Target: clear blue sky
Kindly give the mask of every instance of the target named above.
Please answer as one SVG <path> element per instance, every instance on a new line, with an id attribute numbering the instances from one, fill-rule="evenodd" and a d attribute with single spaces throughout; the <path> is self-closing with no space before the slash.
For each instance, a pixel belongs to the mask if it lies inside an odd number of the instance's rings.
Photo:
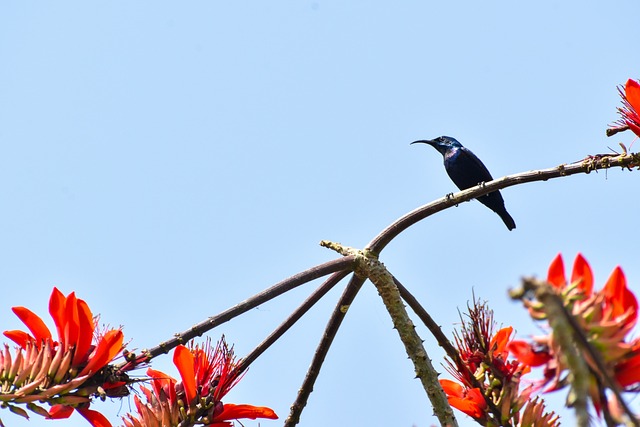
<path id="1" fill-rule="evenodd" d="M 23 304 L 44 315 L 52 286 L 79 294 L 107 324 L 122 325 L 132 348 L 147 348 L 299 271 L 335 257 L 317 244 L 323 238 L 360 248 L 398 216 L 456 189 L 445 174 L 439 154 L 427 146 L 408 146 L 411 141 L 445 134 L 455 137 L 481 157 L 495 177 L 571 162 L 633 140 L 629 133 L 606 138 L 604 132 L 620 103 L 615 86 L 640 75 L 637 19 L 640 9 L 636 0 L 608 2 L 337 2 L 315 1 L 249 2 L 17 2 L 0 4 L 0 268 L 2 330 L 19 327 L 9 307 Z M 640 293 L 640 267 L 634 230 L 640 205 L 636 196 L 640 175 L 619 169 L 508 188 L 502 194 L 518 228 L 509 233 L 498 217 L 477 202 L 466 203 L 421 222 L 396 239 L 381 255 L 387 267 L 410 288 L 448 332 L 473 293 L 491 302 L 499 322 L 515 326 L 521 338 L 537 331 L 520 307 L 508 300 L 505 292 L 527 274 L 545 275 L 548 264 L 559 251 L 569 264 L 578 250 L 588 257 L 600 287 L 615 265 L 621 264 L 634 290 Z M 427 426 L 437 422 L 376 292 L 369 283 L 354 302 L 302 417 L 302 426 L 351 425 Z M 255 364 L 227 401 L 271 406 L 285 419 L 340 289 L 336 289 Z M 258 344 L 317 284 L 310 284 L 211 332 L 215 339 L 223 332 L 241 356 Z M 96 404 L 116 422 L 133 401 Z M 443 356 L 424 328 L 418 328 L 436 365 Z M 42 425 L 40 418 L 27 424 L 3 410 L 0 417 L 9 425 Z M 155 361 L 154 367 L 174 373 L 167 357 Z M 63 425 L 86 426 L 76 416 Z M 282 424 L 263 420 L 262 427 Z"/>

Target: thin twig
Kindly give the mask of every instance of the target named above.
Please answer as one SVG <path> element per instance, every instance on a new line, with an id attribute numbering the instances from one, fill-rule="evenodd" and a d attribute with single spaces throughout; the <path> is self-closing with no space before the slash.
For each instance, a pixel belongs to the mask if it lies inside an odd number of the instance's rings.
<path id="1" fill-rule="evenodd" d="M 332 275 L 317 289 L 280 325 L 261 343 L 243 359 L 239 363 L 236 369 L 239 374 L 246 370 L 252 362 L 256 359 L 269 347 L 278 339 L 292 326 L 317 302 L 338 283 L 347 276 L 351 272 L 348 270 L 343 270 Z"/>
<path id="2" fill-rule="evenodd" d="M 147 355 L 147 361 L 156 356 L 167 353 L 180 344 L 183 344 L 196 337 L 202 335 L 206 332 L 288 291 L 301 285 L 329 274 L 344 270 L 350 270 L 354 261 L 354 257 L 344 257 L 318 265 L 288 278 L 218 314 L 209 318 L 201 323 L 195 325 L 188 330 L 175 335 L 175 337 L 160 344 L 148 350 L 142 352 Z"/>
<path id="3" fill-rule="evenodd" d="M 293 427 L 299 423 L 302 411 L 306 405 L 309 397 L 329 349 L 346 314 L 349 307 L 363 284 L 365 279 L 354 274 L 335 307 L 325 329 L 310 366 L 296 398 L 291 407 L 290 413 L 284 424 L 284 427 Z"/>

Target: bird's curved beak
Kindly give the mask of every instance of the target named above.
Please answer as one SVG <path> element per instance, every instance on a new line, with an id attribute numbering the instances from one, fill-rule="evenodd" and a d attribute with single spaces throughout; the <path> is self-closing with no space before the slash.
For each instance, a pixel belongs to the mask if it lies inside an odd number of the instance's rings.
<path id="1" fill-rule="evenodd" d="M 411 142 L 410 145 L 418 143 L 422 143 L 434 146 L 434 140 L 416 140 L 418 141 Z"/>

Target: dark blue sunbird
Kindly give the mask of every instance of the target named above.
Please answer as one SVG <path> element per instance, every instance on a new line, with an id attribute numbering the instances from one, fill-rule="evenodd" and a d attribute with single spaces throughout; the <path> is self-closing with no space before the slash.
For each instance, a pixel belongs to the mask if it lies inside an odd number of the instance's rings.
<path id="1" fill-rule="evenodd" d="M 411 144 L 422 143 L 430 145 L 443 155 L 445 169 L 451 179 L 461 191 L 493 179 L 489 171 L 479 158 L 454 138 L 446 136 L 441 136 L 432 140 L 420 140 L 412 142 Z M 499 191 L 496 191 L 479 197 L 476 199 L 499 215 L 509 230 L 515 229 L 516 225 L 513 219 L 506 210 L 504 201 Z"/>

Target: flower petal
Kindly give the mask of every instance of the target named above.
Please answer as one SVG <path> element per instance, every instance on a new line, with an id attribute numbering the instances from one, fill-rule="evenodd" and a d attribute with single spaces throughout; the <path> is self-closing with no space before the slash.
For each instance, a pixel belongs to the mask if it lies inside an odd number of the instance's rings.
<path id="1" fill-rule="evenodd" d="M 456 382 L 445 379 L 438 380 L 445 393 L 450 404 L 457 409 L 474 418 L 478 419 L 483 417 L 487 404 L 481 392 L 478 388 L 468 389 Z"/>
<path id="2" fill-rule="evenodd" d="M 640 382 L 640 354 L 636 354 L 636 355 L 629 359 L 623 362 L 618 364 L 615 368 L 615 377 L 620 386 L 624 388 L 637 383 Z"/>
<path id="3" fill-rule="evenodd" d="M 86 419 L 90 422 L 93 427 L 112 427 L 112 425 L 107 419 L 104 415 L 97 411 L 86 408 L 77 408 L 77 411 Z"/>
<path id="4" fill-rule="evenodd" d="M 593 274 L 589 264 L 582 255 L 583 254 L 578 253 L 574 262 L 571 280 L 571 283 L 579 282 L 577 287 L 582 290 L 586 296 L 590 296 L 592 294 L 593 286 Z"/>
<path id="5" fill-rule="evenodd" d="M 79 328 L 79 318 L 77 304 L 77 299 L 74 292 L 72 292 L 66 297 L 66 302 L 64 316 L 65 326 L 63 338 L 64 345 L 69 347 L 77 345 L 78 337 L 80 333 Z"/>
<path id="6" fill-rule="evenodd" d="M 626 323 L 636 324 L 638 304 L 635 295 L 627 288 L 625 276 L 621 268 L 617 266 L 612 273 L 604 287 L 603 290 L 605 298 L 611 309 L 613 318 L 621 316 L 631 310 L 632 315 Z"/>
<path id="7" fill-rule="evenodd" d="M 457 382 L 451 380 L 445 379 L 440 379 L 439 382 L 444 391 L 447 396 L 453 396 L 464 397 L 464 387 Z"/>
<path id="8" fill-rule="evenodd" d="M 94 373 L 98 371 L 107 364 L 112 361 L 117 354 L 122 350 L 123 334 L 121 330 L 117 329 L 118 330 L 109 330 L 99 341 L 90 358 L 88 363 L 78 376 Z"/>
<path id="9" fill-rule="evenodd" d="M 640 83 L 632 79 L 628 79 L 625 86 L 625 96 L 630 105 L 637 111 L 640 112 Z"/>
<path id="10" fill-rule="evenodd" d="M 261 418 L 272 419 L 278 419 L 278 417 L 272 409 L 267 407 L 261 407 L 244 404 L 224 404 L 222 412 L 214 417 L 213 422 L 218 422 L 228 420 L 232 420 L 244 418 L 253 419 Z"/>
<path id="11" fill-rule="evenodd" d="M 173 362 L 178 369 L 181 377 L 185 392 L 187 401 L 187 405 L 191 405 L 196 397 L 197 395 L 195 377 L 195 372 L 194 357 L 190 350 L 182 344 L 176 347 L 174 353 Z"/>
<path id="12" fill-rule="evenodd" d="M 161 371 L 155 370 L 149 367 L 146 372 L 148 376 L 152 378 L 152 385 L 154 392 L 157 396 L 161 396 L 163 394 L 168 397 L 169 401 L 173 404 L 177 400 L 176 396 L 175 385 L 177 380 Z"/>
<path id="13" fill-rule="evenodd" d="M 50 417 L 52 419 L 65 419 L 70 417 L 73 412 L 73 407 L 65 405 L 57 404 L 59 405 L 53 405 L 49 411 Z"/>
<path id="14" fill-rule="evenodd" d="M 21 321 L 27 326 L 36 341 L 37 345 L 41 345 L 42 342 L 51 341 L 51 334 L 48 328 L 40 317 L 27 308 L 18 306 L 19 307 L 12 307 L 12 310 Z"/>
<path id="15" fill-rule="evenodd" d="M 513 327 L 506 327 L 501 329 L 491 338 L 490 345 L 490 351 L 493 351 L 494 354 L 499 355 L 503 354 L 505 351 L 511 335 L 513 331 Z"/>
<path id="16" fill-rule="evenodd" d="M 509 343 L 508 348 L 512 355 L 520 362 L 531 367 L 540 366 L 545 364 L 551 359 L 551 355 L 545 351 L 537 351 L 528 343 L 524 341 L 515 340 Z"/>
<path id="17" fill-rule="evenodd" d="M 58 337 L 61 342 L 63 340 L 66 323 L 65 318 L 65 312 L 66 298 L 55 286 L 50 297 L 49 306 L 49 312 L 53 319 L 56 326 Z M 63 346 L 66 343 L 62 343 Z"/>
<path id="18" fill-rule="evenodd" d="M 451 398 L 450 404 L 473 418 L 480 419 L 485 415 L 487 404 L 481 392 L 478 388 L 474 388 L 467 391 L 467 396 L 463 399 L 455 398 Z"/>
<path id="19" fill-rule="evenodd" d="M 4 335 L 15 343 L 21 348 L 25 349 L 28 343 L 34 341 L 34 338 L 29 334 L 23 331 L 19 330 L 12 330 L 8 331 L 4 331 Z"/>
<path id="20" fill-rule="evenodd" d="M 626 106 L 619 110 L 623 118 L 622 121 L 626 125 L 638 136 L 640 136 L 640 83 L 631 79 L 626 82 L 624 98 Z"/>
<path id="21" fill-rule="evenodd" d="M 557 288 L 562 288 L 566 286 L 566 280 L 564 272 L 564 266 L 562 256 L 560 253 L 554 259 L 551 264 L 549 268 L 547 280 L 552 285 Z"/>
<path id="22" fill-rule="evenodd" d="M 94 324 L 93 315 L 87 303 L 81 299 L 77 299 L 78 330 L 78 334 L 76 338 L 76 347 L 74 355 L 73 365 L 78 365 L 84 363 L 88 356 L 88 352 L 91 346 L 93 338 L 95 326 Z"/>

